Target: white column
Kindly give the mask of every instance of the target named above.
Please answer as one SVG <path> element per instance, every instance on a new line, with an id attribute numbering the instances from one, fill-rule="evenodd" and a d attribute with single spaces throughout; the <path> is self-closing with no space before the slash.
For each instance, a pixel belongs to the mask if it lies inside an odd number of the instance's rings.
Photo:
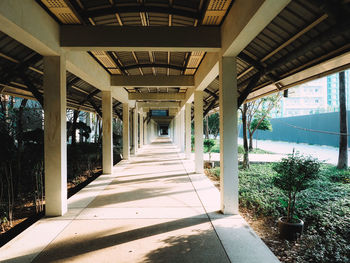
<path id="1" fill-rule="evenodd" d="M 195 135 L 195 169 L 196 173 L 203 173 L 204 162 L 203 161 L 203 108 L 203 91 L 195 91 L 194 94 L 194 113 Z"/>
<path id="2" fill-rule="evenodd" d="M 127 103 L 123 103 L 123 158 L 127 160 L 130 156 L 130 148 L 129 123 L 129 104 Z"/>
<path id="3" fill-rule="evenodd" d="M 135 156 L 137 154 L 138 146 L 138 113 L 137 102 L 136 104 L 133 113 L 133 138 L 134 152 Z"/>
<path id="4" fill-rule="evenodd" d="M 177 115 L 175 115 L 173 121 L 173 134 L 174 138 L 173 141 L 176 146 L 177 142 L 177 133 L 178 135 L 177 128 L 177 120 L 178 122 L 177 117 Z"/>
<path id="5" fill-rule="evenodd" d="M 221 209 L 224 214 L 238 214 L 238 147 L 237 138 L 238 134 L 237 123 L 237 84 L 236 59 L 233 57 L 223 57 L 219 63 L 220 90 L 219 95 L 220 119 L 220 179 Z"/>
<path id="6" fill-rule="evenodd" d="M 143 128 L 144 132 L 144 143 L 145 145 L 149 144 L 148 131 L 148 126 L 147 122 L 148 121 L 144 122 L 144 130 Z"/>
<path id="7" fill-rule="evenodd" d="M 181 130 L 180 114 L 180 111 L 179 111 L 176 116 L 176 144 L 181 150 L 181 134 L 180 136 Z"/>
<path id="8" fill-rule="evenodd" d="M 152 142 L 154 138 L 154 129 L 153 122 L 151 119 L 150 124 L 150 141 Z"/>
<path id="9" fill-rule="evenodd" d="M 140 148 L 142 148 L 144 144 L 144 127 L 143 118 L 144 120 L 143 115 L 143 111 L 144 110 L 140 109 Z"/>
<path id="10" fill-rule="evenodd" d="M 102 147 L 102 152 L 103 162 L 102 164 L 103 174 L 112 174 L 113 164 L 113 149 L 112 116 L 112 95 L 111 91 L 102 91 Z"/>
<path id="11" fill-rule="evenodd" d="M 180 112 L 180 146 L 181 152 L 184 152 L 185 150 L 185 111 L 184 107 L 183 107 Z"/>
<path id="12" fill-rule="evenodd" d="M 66 133 L 66 62 L 64 57 L 56 56 L 54 57 L 44 57 L 44 75 L 43 79 L 44 89 L 44 144 L 45 180 L 45 200 L 46 204 L 45 209 L 46 216 L 61 216 L 67 212 L 67 156 Z"/>
<path id="13" fill-rule="evenodd" d="M 191 155 L 191 103 L 186 103 L 185 108 L 185 148 L 186 158 L 189 159 L 190 159 Z"/>

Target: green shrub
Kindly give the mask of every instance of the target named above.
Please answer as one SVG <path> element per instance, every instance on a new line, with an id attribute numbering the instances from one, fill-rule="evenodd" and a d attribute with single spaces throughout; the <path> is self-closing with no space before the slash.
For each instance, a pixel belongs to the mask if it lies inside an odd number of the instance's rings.
<path id="1" fill-rule="evenodd" d="M 244 154 L 245 152 L 244 147 L 242 145 L 238 145 L 238 154 Z"/>
<path id="2" fill-rule="evenodd" d="M 334 174 L 336 167 L 328 165 L 321 165 L 318 178 L 309 185 L 309 188 L 299 193 L 297 198 L 304 201 L 296 203 L 295 211 L 297 216 L 305 221 L 305 230 L 303 236 L 300 241 L 300 249 L 295 262 L 316 262 L 320 263 L 345 262 L 350 262 L 350 246 L 349 242 L 350 238 L 350 184 L 335 183 L 330 175 Z M 256 215 L 272 216 L 275 220 L 286 213 L 286 208 L 283 204 L 287 202 L 287 199 L 281 190 L 272 184 L 275 173 L 273 169 L 273 164 L 252 164 L 250 169 L 241 170 L 239 176 L 240 183 L 239 187 L 240 201 L 240 206 L 255 210 Z"/>
<path id="3" fill-rule="evenodd" d="M 286 158 L 283 158 L 280 162 L 273 164 L 273 170 L 277 172 L 277 175 L 273 179 L 272 183 L 277 187 L 282 190 L 284 194 L 288 197 L 287 208 L 287 222 L 292 222 L 294 218 L 294 214 L 296 201 L 296 197 L 298 193 L 310 187 L 311 182 L 316 179 L 320 169 L 320 162 L 317 160 L 310 157 L 306 157 L 293 152 L 293 154 Z"/>
<path id="4" fill-rule="evenodd" d="M 212 152 L 215 153 L 220 153 L 220 145 L 217 141 L 216 143 L 212 149 Z"/>
<path id="5" fill-rule="evenodd" d="M 204 148 L 205 152 L 211 152 L 212 148 L 214 147 L 216 143 L 215 140 L 211 139 L 205 139 L 203 143 L 204 144 Z"/>
<path id="6" fill-rule="evenodd" d="M 210 175 L 216 177 L 218 180 L 220 176 L 220 167 L 214 167 L 216 168 L 208 169 L 209 176 Z"/>
<path id="7" fill-rule="evenodd" d="M 348 183 L 349 185 L 350 181 L 350 169 L 340 170 L 335 167 L 329 167 L 327 170 L 327 175 L 330 179 L 330 180 L 334 182 L 345 183 L 343 184 Z"/>
<path id="8" fill-rule="evenodd" d="M 296 203 L 295 211 L 297 216 L 301 218 L 305 221 L 305 228 L 303 236 L 299 241 L 299 249 L 294 262 L 299 263 L 309 262 L 326 263 L 339 263 L 350 262 L 350 184 L 346 184 L 335 182 L 331 176 L 338 172 L 334 166 L 322 164 L 320 168 L 319 176 L 309 186 L 309 188 L 299 193 L 297 198 L 304 201 Z M 240 206 L 254 211 L 255 216 L 263 215 L 275 219 L 286 213 L 286 207 L 282 204 L 287 202 L 287 199 L 282 191 L 271 183 L 276 175 L 276 173 L 273 169 L 273 164 L 252 164 L 249 169 L 239 170 L 239 196 Z M 217 173 L 219 178 L 220 169 L 216 167 L 212 174 Z"/>
<path id="9" fill-rule="evenodd" d="M 191 151 L 194 151 L 195 138 L 194 135 L 191 135 Z"/>

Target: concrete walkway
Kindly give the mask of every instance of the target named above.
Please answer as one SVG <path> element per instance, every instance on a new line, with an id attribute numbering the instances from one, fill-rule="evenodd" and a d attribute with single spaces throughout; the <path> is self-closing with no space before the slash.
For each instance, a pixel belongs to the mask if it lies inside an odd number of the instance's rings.
<path id="1" fill-rule="evenodd" d="M 279 262 L 273 254 L 240 216 L 227 216 L 219 213 L 219 192 L 203 174 L 193 174 L 193 161 L 183 159 L 176 149 L 167 138 L 159 138 L 153 143 L 144 147 L 139 153 L 128 162 L 123 161 L 114 167 L 113 175 L 103 175 L 69 199 L 69 212 L 63 217 L 42 219 L 0 249 L 0 262 L 133 262 L 207 262 L 268 263 Z"/>

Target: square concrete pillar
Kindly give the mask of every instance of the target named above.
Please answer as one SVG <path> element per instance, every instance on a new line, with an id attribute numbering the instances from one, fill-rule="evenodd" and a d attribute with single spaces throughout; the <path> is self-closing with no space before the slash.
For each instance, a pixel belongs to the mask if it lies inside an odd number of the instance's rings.
<path id="1" fill-rule="evenodd" d="M 140 141 L 140 148 L 142 148 L 144 144 L 144 124 L 143 119 L 144 121 L 143 115 L 143 111 L 141 108 L 140 110 L 139 119 L 140 117 L 139 124 L 140 129 L 139 127 Z"/>
<path id="2" fill-rule="evenodd" d="M 204 169 L 203 152 L 204 151 L 203 144 L 203 91 L 195 91 L 194 94 L 194 112 L 195 144 L 195 172 L 198 173 L 203 173 Z"/>
<path id="3" fill-rule="evenodd" d="M 179 111 L 176 116 L 176 144 L 179 149 L 181 149 L 181 122 L 180 111 Z"/>
<path id="4" fill-rule="evenodd" d="M 148 133 L 148 126 L 147 121 L 144 121 L 143 126 L 144 124 L 144 129 L 143 127 L 144 133 L 144 143 L 146 146 L 149 142 Z"/>
<path id="5" fill-rule="evenodd" d="M 180 112 L 180 148 L 181 152 L 184 152 L 185 150 L 185 111 L 184 107 L 183 107 Z"/>
<path id="6" fill-rule="evenodd" d="M 102 91 L 102 154 L 103 160 L 102 164 L 103 174 L 112 174 L 113 164 L 113 146 L 112 115 L 112 107 L 113 109 L 112 100 L 112 95 L 111 91 Z"/>
<path id="7" fill-rule="evenodd" d="M 219 97 L 220 119 L 220 179 L 221 209 L 224 214 L 238 214 L 238 144 L 237 140 L 238 136 L 237 119 L 237 100 L 238 96 L 237 85 L 236 58 L 232 57 L 222 57 L 219 62 L 219 78 L 220 84 Z"/>
<path id="8" fill-rule="evenodd" d="M 190 159 L 191 155 L 191 103 L 186 103 L 185 108 L 185 148 L 186 158 L 189 159 Z"/>
<path id="9" fill-rule="evenodd" d="M 63 56 L 44 57 L 44 75 L 43 79 L 44 91 L 44 155 L 45 171 L 45 210 L 46 216 L 63 216 L 67 211 L 67 156 L 66 133 L 66 62 Z"/>
<path id="10" fill-rule="evenodd" d="M 129 104 L 127 103 L 123 103 L 123 158 L 127 160 L 130 156 L 130 148 L 129 123 Z"/>
<path id="11" fill-rule="evenodd" d="M 173 142 L 176 146 L 177 142 L 177 137 L 178 133 L 177 128 L 177 121 L 178 123 L 177 115 L 175 115 L 173 121 L 173 138 L 174 136 L 173 141 Z"/>
<path id="12" fill-rule="evenodd" d="M 137 153 L 138 147 L 138 113 L 137 102 L 133 111 L 133 152 L 136 156 Z"/>

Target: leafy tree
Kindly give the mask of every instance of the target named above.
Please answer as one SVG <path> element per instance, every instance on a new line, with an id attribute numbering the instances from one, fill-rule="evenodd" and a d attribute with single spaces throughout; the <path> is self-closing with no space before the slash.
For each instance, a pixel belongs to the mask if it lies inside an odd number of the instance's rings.
<path id="1" fill-rule="evenodd" d="M 214 139 L 216 139 L 218 135 L 220 130 L 219 123 L 219 113 L 215 113 L 208 116 L 208 120 L 209 134 L 213 135 Z"/>
<path id="2" fill-rule="evenodd" d="M 249 135 L 249 151 L 253 150 L 253 136 L 257 129 L 259 129 L 260 125 L 263 125 L 261 129 L 268 128 L 267 123 L 263 121 L 269 117 L 271 110 L 277 106 L 282 96 L 279 92 L 274 95 L 269 96 L 247 103 L 246 119 L 247 117 L 247 128 Z M 261 123 L 264 122 L 264 124 Z"/>
<path id="3" fill-rule="evenodd" d="M 245 152 L 243 158 L 243 168 L 249 168 L 249 153 L 247 153 L 253 149 L 253 135 L 256 130 L 261 126 L 263 128 L 268 128 L 268 124 L 264 120 L 268 118 L 270 113 L 272 109 L 278 106 L 278 103 L 282 97 L 280 93 L 276 93 L 275 95 L 268 96 L 254 101 L 243 104 L 241 108 L 240 107 L 242 121 L 243 139 L 243 144 Z M 248 141 L 247 130 L 249 134 L 249 146 Z"/>
<path id="4" fill-rule="evenodd" d="M 209 163 L 211 160 L 211 153 L 212 149 L 215 145 L 215 140 L 211 139 L 205 139 L 204 142 L 204 148 L 205 146 L 209 154 Z"/>
<path id="5" fill-rule="evenodd" d="M 287 158 L 284 158 L 279 162 L 274 165 L 273 168 L 278 174 L 274 177 L 273 182 L 274 185 L 282 190 L 288 198 L 287 211 L 287 222 L 292 222 L 294 214 L 296 198 L 296 195 L 303 190 L 307 189 L 310 186 L 311 182 L 317 178 L 320 168 L 320 162 L 316 159 L 310 157 L 306 157 L 293 152 L 294 153 Z"/>
<path id="6" fill-rule="evenodd" d="M 254 118 L 251 124 L 251 128 L 252 130 L 256 129 L 257 130 L 268 131 L 272 131 L 272 126 L 269 118 L 268 117 L 262 118 L 259 116 L 255 118 Z M 256 142 L 258 141 L 257 134 L 256 136 Z"/>
<path id="7" fill-rule="evenodd" d="M 245 169 L 249 168 L 249 152 L 247 134 L 247 112 L 248 108 L 247 104 L 243 104 L 243 109 L 241 109 L 242 115 L 241 113 L 242 120 L 243 138 L 243 146 L 244 150 L 243 163 L 243 168 Z"/>
<path id="8" fill-rule="evenodd" d="M 250 127 L 253 131 L 255 129 L 266 131 L 272 131 L 272 126 L 270 120 L 267 118 L 262 119 L 259 115 L 256 119 L 255 117 L 252 122 Z"/>
<path id="9" fill-rule="evenodd" d="M 211 135 L 216 139 L 219 133 L 219 113 L 213 113 L 215 114 L 206 115 L 204 119 L 203 120 L 203 127 L 206 140 L 207 139 L 209 139 L 209 135 Z"/>

